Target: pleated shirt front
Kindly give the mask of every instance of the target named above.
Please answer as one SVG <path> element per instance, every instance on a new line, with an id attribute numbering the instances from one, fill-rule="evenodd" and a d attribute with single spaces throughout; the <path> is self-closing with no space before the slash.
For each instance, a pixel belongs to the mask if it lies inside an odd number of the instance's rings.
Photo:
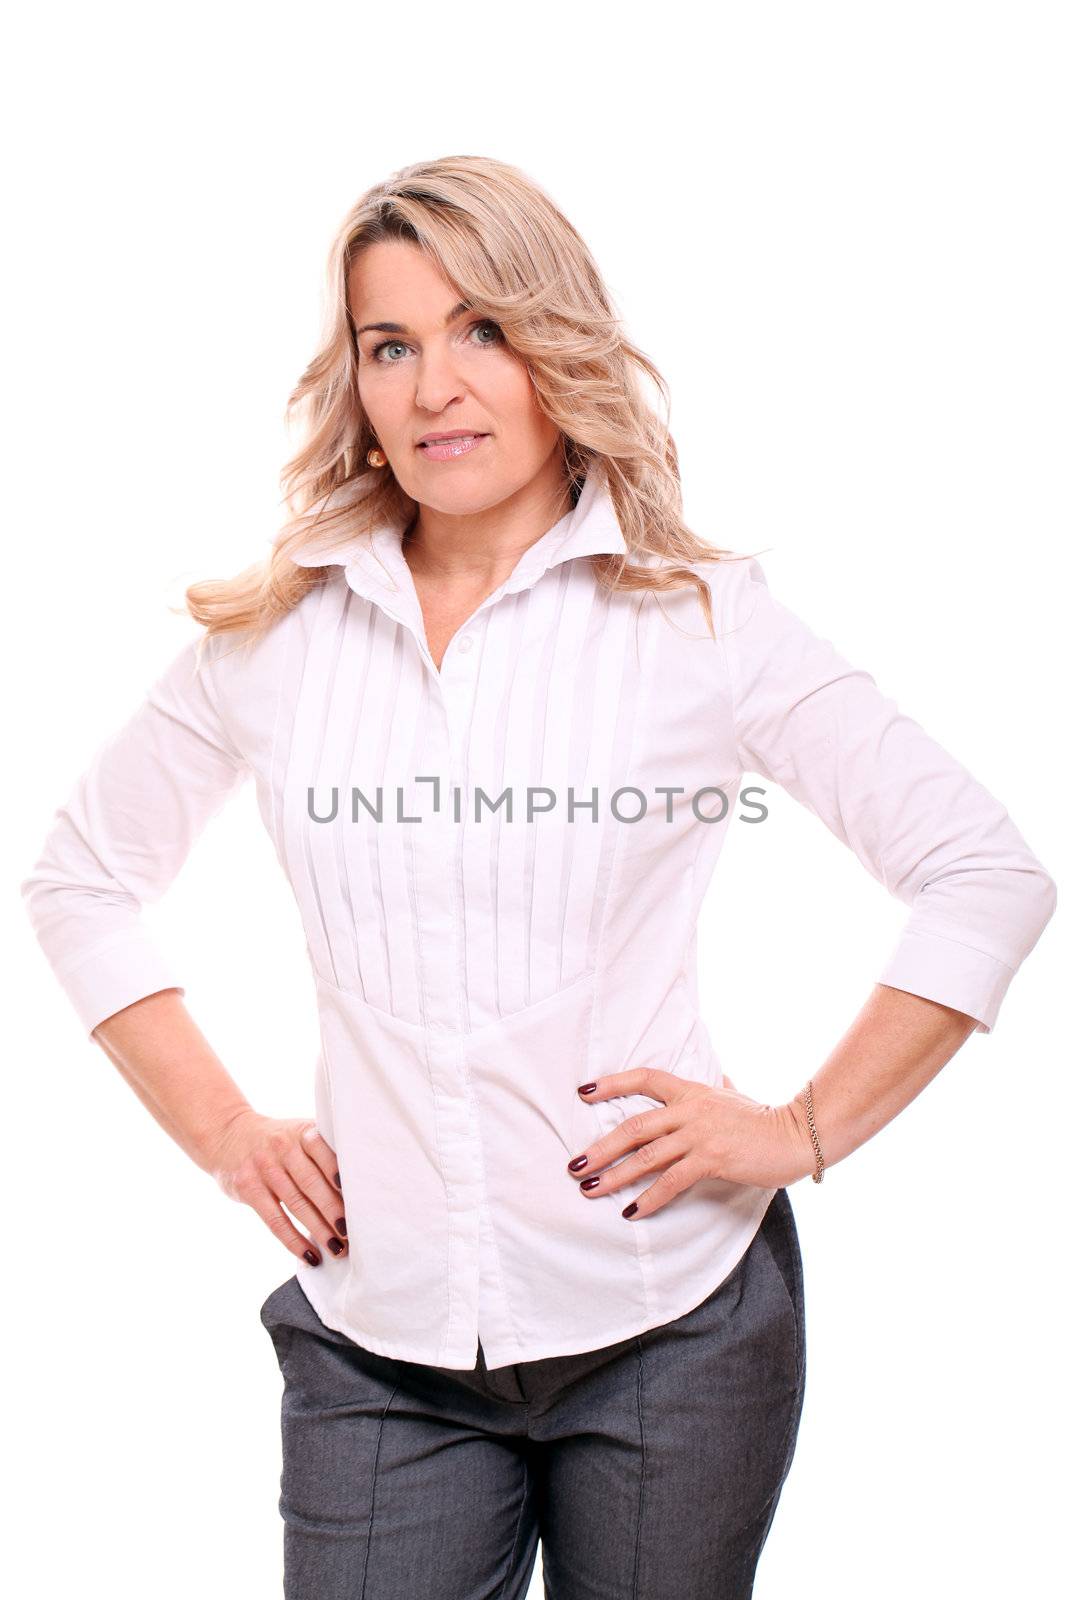
<path id="1" fill-rule="evenodd" d="M 1012 978 L 1053 912 L 1057 889 L 997 799 L 855 667 L 771 595 L 757 559 L 695 564 L 711 587 L 717 638 L 710 635 L 692 587 L 645 599 L 597 585 L 589 556 L 627 550 L 605 480 L 594 466 L 575 507 L 539 539 L 453 636 L 437 670 L 397 526 L 303 553 L 302 563 L 327 568 L 325 579 L 251 648 L 224 637 L 190 641 L 160 676 L 133 717 L 102 747 L 57 814 L 22 892 L 43 950 L 87 1030 L 136 999 L 183 981 L 139 914 L 175 877 L 201 829 L 247 778 L 302 917 L 322 1028 L 314 1081 L 316 1123 L 338 1155 L 350 1245 L 343 1258 L 295 1266 L 303 1290 L 324 1322 L 381 1355 L 470 1371 L 481 1339 L 488 1368 L 604 1347 L 685 1314 L 729 1274 L 751 1242 L 775 1191 L 704 1178 L 640 1222 L 619 1215 L 650 1180 L 589 1201 L 566 1169 L 567 1160 L 636 1111 L 661 1104 L 638 1094 L 584 1104 L 578 1084 L 645 1064 L 714 1086 L 723 1072 L 697 998 L 697 916 L 749 771 L 775 782 L 814 812 L 911 913 L 877 980 L 965 1011 L 988 1033 Z"/>

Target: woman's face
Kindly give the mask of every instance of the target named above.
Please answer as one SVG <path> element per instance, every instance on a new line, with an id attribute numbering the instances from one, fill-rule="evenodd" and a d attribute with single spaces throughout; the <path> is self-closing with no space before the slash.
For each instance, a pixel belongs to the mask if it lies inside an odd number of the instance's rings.
<path id="1" fill-rule="evenodd" d="M 495 506 L 541 476 L 550 488 L 562 483 L 562 436 L 541 409 L 524 362 L 507 347 L 499 327 L 469 311 L 456 311 L 458 292 L 420 248 L 401 240 L 366 246 L 351 266 L 348 283 L 349 304 L 357 331 L 359 395 L 372 428 L 402 488 L 416 501 L 448 514 L 471 514 Z M 486 435 L 468 452 L 435 459 L 418 443 L 426 434 L 456 431 Z"/>

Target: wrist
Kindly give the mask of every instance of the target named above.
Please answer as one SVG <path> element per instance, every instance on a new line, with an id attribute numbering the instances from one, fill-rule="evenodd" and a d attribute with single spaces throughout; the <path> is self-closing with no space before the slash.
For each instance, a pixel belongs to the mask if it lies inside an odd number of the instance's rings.
<path id="1" fill-rule="evenodd" d="M 227 1159 L 228 1154 L 233 1148 L 235 1139 L 240 1137 L 246 1124 L 258 1119 L 259 1115 L 249 1103 L 242 1103 L 229 1112 L 224 1121 L 218 1124 L 198 1141 L 195 1156 L 198 1165 L 209 1175 L 214 1176 Z"/>
<path id="2" fill-rule="evenodd" d="M 809 1177 L 814 1177 L 818 1164 L 808 1124 L 803 1090 L 798 1095 L 780 1107 L 786 1139 L 786 1154 L 787 1170 L 791 1173 L 786 1182 L 791 1183 Z"/>

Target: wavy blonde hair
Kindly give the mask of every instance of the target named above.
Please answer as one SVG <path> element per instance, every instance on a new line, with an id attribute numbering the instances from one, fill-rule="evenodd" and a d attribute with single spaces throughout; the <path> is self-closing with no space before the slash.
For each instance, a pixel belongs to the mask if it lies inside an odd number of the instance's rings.
<path id="1" fill-rule="evenodd" d="M 243 630 L 246 644 L 259 637 L 329 575 L 327 569 L 297 565 L 291 557 L 325 533 L 345 540 L 384 521 L 410 527 L 420 509 L 388 468 L 369 468 L 365 455 L 376 442 L 357 387 L 358 350 L 347 292 L 350 266 L 359 252 L 378 241 L 403 240 L 423 249 L 476 312 L 498 324 L 510 349 L 525 362 L 542 408 L 561 433 L 572 499 L 592 461 L 599 459 L 629 554 L 664 558 L 652 568 L 631 563 L 626 555 L 591 556 L 597 580 L 612 590 L 663 592 L 694 583 L 713 639 L 710 586 L 685 563 L 739 558 L 698 538 L 683 522 L 677 454 L 669 428 L 670 398 L 666 382 L 653 362 L 626 338 L 603 280 L 584 241 L 542 190 L 515 166 L 482 156 L 452 156 L 407 166 L 367 191 L 344 218 L 329 251 L 324 325 L 320 345 L 287 401 L 285 424 L 304 428 L 304 443 L 282 470 L 280 481 L 288 517 L 268 556 L 231 578 L 199 581 L 185 590 L 186 611 L 212 635 Z M 667 405 L 667 420 L 662 423 L 641 394 L 639 373 L 649 376 Z"/>

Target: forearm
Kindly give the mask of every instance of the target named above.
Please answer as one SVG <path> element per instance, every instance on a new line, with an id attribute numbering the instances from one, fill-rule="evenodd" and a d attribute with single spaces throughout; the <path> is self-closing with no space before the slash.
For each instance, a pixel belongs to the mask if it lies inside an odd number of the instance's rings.
<path id="1" fill-rule="evenodd" d="M 977 1025 L 974 1017 L 905 991 L 878 984 L 850 1028 L 811 1080 L 814 1117 L 824 1163 L 827 1168 L 840 1161 L 873 1136 L 912 1101 L 962 1045 Z M 788 1104 L 794 1126 L 799 1178 L 815 1172 L 816 1160 L 805 1109 L 806 1082 Z"/>
<path id="2" fill-rule="evenodd" d="M 163 1129 L 204 1171 L 211 1171 L 213 1155 L 231 1121 L 252 1109 L 189 1013 L 177 989 L 165 989 L 142 999 L 102 1021 L 91 1033 Z"/>

